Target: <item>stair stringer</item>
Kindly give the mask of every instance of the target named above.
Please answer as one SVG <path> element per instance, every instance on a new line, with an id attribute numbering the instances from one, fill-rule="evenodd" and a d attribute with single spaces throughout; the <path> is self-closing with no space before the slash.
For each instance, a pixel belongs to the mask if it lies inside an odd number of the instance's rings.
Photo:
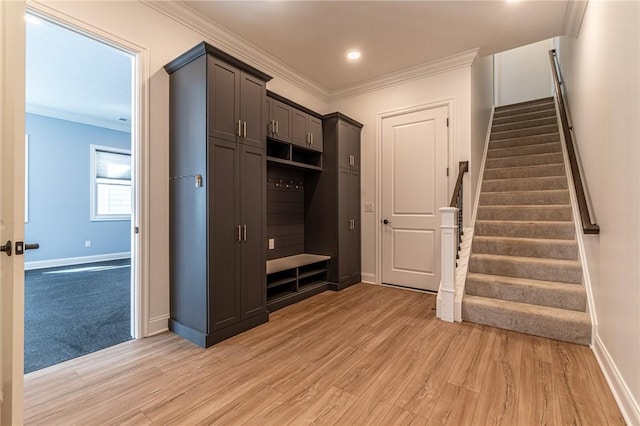
<path id="1" fill-rule="evenodd" d="M 566 141 L 564 136 L 563 127 L 558 106 L 557 99 L 554 95 L 554 102 L 556 113 L 556 117 L 558 121 L 560 141 L 562 149 L 566 177 L 567 177 L 573 220 L 575 228 L 575 236 L 578 246 L 578 255 L 582 268 L 583 283 L 587 298 L 587 312 L 591 321 L 591 342 L 589 346 L 593 349 L 593 345 L 597 330 L 597 320 L 590 276 L 590 271 L 588 264 L 585 247 L 584 236 L 585 235 L 581 225 L 582 221 L 579 210 L 575 188 L 568 155 Z M 575 156 L 579 159 L 577 151 Z"/>
<path id="2" fill-rule="evenodd" d="M 473 238 L 477 213 L 480 197 L 484 173 L 495 110 L 493 105 L 485 135 L 485 139 L 482 159 L 480 165 L 480 170 L 476 190 L 476 194 L 472 211 L 471 222 L 468 228 L 464 228 L 464 232 L 459 254 L 458 265 L 455 272 L 455 287 L 454 310 L 454 322 L 462 322 L 462 302 L 465 292 L 465 286 L 471 252 Z"/>

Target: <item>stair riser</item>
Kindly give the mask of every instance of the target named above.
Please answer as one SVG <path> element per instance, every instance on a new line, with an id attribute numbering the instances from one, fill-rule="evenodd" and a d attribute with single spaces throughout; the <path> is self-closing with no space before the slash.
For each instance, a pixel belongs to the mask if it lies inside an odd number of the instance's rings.
<path id="1" fill-rule="evenodd" d="M 555 108 L 555 104 L 552 102 L 546 102 L 544 103 L 535 104 L 527 106 L 515 106 L 504 108 L 498 107 L 494 114 L 494 118 L 504 118 L 509 116 L 526 114 L 550 109 Z"/>
<path id="2" fill-rule="evenodd" d="M 546 144 L 539 144 L 497 149 L 489 149 L 487 153 L 487 158 L 499 158 L 538 154 L 555 153 L 562 152 L 562 148 L 559 142 L 554 142 Z"/>
<path id="3" fill-rule="evenodd" d="M 491 134 L 490 139 L 492 141 L 496 140 L 509 139 L 543 134 L 554 133 L 558 132 L 558 125 L 547 125 L 545 126 L 539 126 L 539 127 L 508 131 L 500 132 L 496 132 Z"/>
<path id="4" fill-rule="evenodd" d="M 479 205 L 547 205 L 570 204 L 570 199 L 568 190 L 552 190 L 548 191 L 536 191 L 514 192 L 492 192 L 490 193 L 482 192 L 480 196 Z"/>
<path id="5" fill-rule="evenodd" d="M 550 259 L 577 260 L 578 250 L 577 243 L 572 240 L 558 240 L 550 241 L 546 240 L 538 241 L 530 241 L 526 240 L 518 241 L 507 241 L 499 239 L 495 240 L 479 238 L 474 238 L 472 245 L 472 252 L 485 254 L 504 255 Z"/>
<path id="6" fill-rule="evenodd" d="M 572 212 L 570 206 L 532 206 L 528 207 L 512 206 L 479 206 L 477 213 L 477 220 L 495 220 L 518 221 L 572 221 Z"/>
<path id="7" fill-rule="evenodd" d="M 496 281 L 489 282 L 482 280 L 476 280 L 470 278 L 466 280 L 465 289 L 465 293 L 478 296 L 524 303 L 582 312 L 586 312 L 586 295 L 583 286 L 559 284 L 555 286 L 538 286 L 530 285 L 512 284 Z"/>
<path id="8" fill-rule="evenodd" d="M 503 179 L 495 180 L 487 180 L 482 183 L 482 192 L 496 192 L 519 191 L 557 190 L 568 189 L 567 179 L 563 176 L 560 177 L 541 177 L 532 179 L 514 180 Z"/>
<path id="9" fill-rule="evenodd" d="M 522 167 L 500 168 L 491 169 L 486 167 L 483 176 L 483 180 L 508 179 L 514 179 L 549 176 L 566 176 L 565 169 L 563 164 L 550 164 L 546 165 L 541 165 L 533 167 Z"/>
<path id="10" fill-rule="evenodd" d="M 555 109 L 551 108 L 549 109 L 531 113 L 527 113 L 518 115 L 513 115 L 502 118 L 495 118 L 493 121 L 493 125 L 499 125 L 506 124 L 514 122 L 523 121 L 533 120 L 543 118 L 556 117 L 556 113 Z"/>
<path id="11" fill-rule="evenodd" d="M 582 281 L 582 271 L 579 264 L 571 265 L 560 265 L 548 263 L 533 260 L 525 262 L 518 260 L 510 260 L 487 258 L 471 255 L 469 265 L 469 272 L 482 274 L 495 275 L 518 278 L 551 281 L 573 284 L 580 284 Z"/>
<path id="12" fill-rule="evenodd" d="M 538 135 L 526 137 L 507 139 L 491 141 L 488 147 L 489 150 L 506 148 L 513 147 L 535 145 L 539 144 L 555 142 L 559 142 L 560 138 L 559 133 L 550 133 L 548 134 Z"/>
<path id="13" fill-rule="evenodd" d="M 486 161 L 485 168 L 488 169 L 518 167 L 525 167 L 529 166 L 540 165 L 563 164 L 563 158 L 562 153 L 551 153 L 549 154 L 544 154 L 530 155 L 515 157 L 488 159 Z"/>
<path id="14" fill-rule="evenodd" d="M 500 222 L 491 222 L 477 221 L 475 227 L 475 235 L 484 236 L 510 237 L 517 238 L 539 238 L 548 239 L 571 240 L 575 239 L 575 230 L 573 222 L 561 223 L 536 222 L 528 223 Z"/>
<path id="15" fill-rule="evenodd" d="M 494 122 L 492 126 L 492 132 L 500 132 L 509 130 L 513 130 L 531 128 L 540 126 L 551 125 L 557 124 L 557 118 L 554 116 L 552 117 L 539 118 L 531 120 L 520 120 L 509 123 L 498 124 Z"/>
<path id="16" fill-rule="evenodd" d="M 583 345 L 589 345 L 591 342 L 591 325 L 587 322 L 580 322 L 564 321 L 554 318 L 519 312 L 514 312 L 498 308 L 483 306 L 478 306 L 463 300 L 462 309 L 463 320 L 486 325 L 501 328 Z"/>

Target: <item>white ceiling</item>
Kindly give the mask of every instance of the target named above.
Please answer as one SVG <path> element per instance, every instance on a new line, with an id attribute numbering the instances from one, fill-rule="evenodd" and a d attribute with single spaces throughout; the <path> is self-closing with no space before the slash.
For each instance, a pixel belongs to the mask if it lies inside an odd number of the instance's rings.
<path id="1" fill-rule="evenodd" d="M 522 0 L 518 2 L 488 1 L 269 1 L 196 1 L 166 2 L 173 8 L 190 11 L 193 16 L 211 23 L 213 27 L 222 27 L 262 52 L 321 87 L 326 94 L 371 81 L 386 75 L 478 48 L 481 56 L 498 52 L 563 34 L 572 1 L 563 0 L 547 1 Z M 131 107 L 131 75 L 132 57 L 121 51 L 43 20 L 40 24 L 27 23 L 27 111 L 123 130 L 130 129 Z M 360 48 L 363 56 L 356 64 L 345 60 L 347 49 Z"/>
<path id="2" fill-rule="evenodd" d="M 132 56 L 102 43 L 44 20 L 28 19 L 26 35 L 26 111 L 30 112 L 129 132 L 131 113 Z"/>
<path id="3" fill-rule="evenodd" d="M 484 56 L 561 35 L 569 1 L 449 1 L 184 1 L 180 3 L 237 35 L 330 91 L 342 89 L 392 73 L 476 48 L 480 48 L 480 55 Z M 360 49 L 363 56 L 358 63 L 348 62 L 345 58 L 347 51 L 353 48 Z"/>

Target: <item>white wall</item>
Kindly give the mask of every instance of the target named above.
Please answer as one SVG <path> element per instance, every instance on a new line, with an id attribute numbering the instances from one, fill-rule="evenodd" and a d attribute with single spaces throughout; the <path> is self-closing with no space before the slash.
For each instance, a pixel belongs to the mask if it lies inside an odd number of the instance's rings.
<path id="1" fill-rule="evenodd" d="M 480 169 L 488 130 L 489 122 L 493 108 L 494 82 L 494 56 L 490 55 L 482 58 L 476 58 L 471 68 L 471 133 L 470 156 L 470 177 L 472 202 L 475 202 L 478 187 L 477 183 L 479 179 Z"/>
<path id="2" fill-rule="evenodd" d="M 150 199 L 150 272 L 149 332 L 166 329 L 169 312 L 169 220 L 168 215 L 169 191 L 168 187 L 169 159 L 169 77 L 163 68 L 165 64 L 203 40 L 212 42 L 199 33 L 182 25 L 162 14 L 139 2 L 128 1 L 124 2 L 103 1 L 81 2 L 63 2 L 46 2 L 46 6 L 38 6 L 36 10 L 49 10 L 53 13 L 67 15 L 69 21 L 96 28 L 99 33 L 108 33 L 146 50 L 148 56 L 149 80 L 144 82 L 148 88 L 150 110 L 148 128 L 150 144 L 150 179 L 149 183 Z M 328 112 L 328 104 L 274 75 L 274 79 L 268 84 L 268 88 L 299 103 L 322 113 Z"/>
<path id="3" fill-rule="evenodd" d="M 339 111 L 364 124 L 361 139 L 362 177 L 361 207 L 366 201 L 374 204 L 374 213 L 364 212 L 361 208 L 362 224 L 362 273 L 364 281 L 375 282 L 379 281 L 376 250 L 380 227 L 378 213 L 380 209 L 377 186 L 378 176 L 379 115 L 391 111 L 450 100 L 452 104 L 450 115 L 450 148 L 449 167 L 456 172 L 449 175 L 449 198 L 455 183 L 458 161 L 470 160 L 470 66 L 459 69 L 423 78 L 345 99 L 331 103 L 330 109 Z M 471 205 L 471 191 L 465 191 L 465 205 Z M 470 212 L 468 208 L 465 217 L 465 224 L 469 223 Z M 465 188 L 470 186 L 468 174 L 464 181 Z"/>
<path id="4" fill-rule="evenodd" d="M 640 179 L 640 90 L 640 2 L 611 2 L 589 1 L 578 39 L 562 37 L 559 41 L 559 59 L 564 79 L 586 186 L 591 198 L 595 220 L 601 227 L 600 236 L 584 236 L 598 323 L 594 350 L 605 363 L 605 370 L 614 381 L 614 389 L 620 398 L 630 424 L 640 424 Z"/>
<path id="5" fill-rule="evenodd" d="M 553 41 L 549 39 L 525 46 L 495 54 L 495 74 L 496 106 L 505 105 L 552 96 L 552 85 L 551 72 L 548 51 L 553 48 Z"/>

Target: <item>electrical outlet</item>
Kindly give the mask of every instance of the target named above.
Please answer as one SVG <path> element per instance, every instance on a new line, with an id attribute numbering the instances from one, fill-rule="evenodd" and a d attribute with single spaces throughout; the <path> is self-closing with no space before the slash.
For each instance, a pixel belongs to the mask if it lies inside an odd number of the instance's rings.
<path id="1" fill-rule="evenodd" d="M 373 212 L 374 210 L 374 206 L 373 202 L 365 202 L 364 205 L 364 211 L 367 212 Z"/>
<path id="2" fill-rule="evenodd" d="M 85 243 L 85 248 L 87 248 L 91 247 L 91 242 L 90 240 L 86 240 Z"/>
<path id="3" fill-rule="evenodd" d="M 273 250 L 275 247 L 275 240 L 272 238 L 268 240 L 269 250 Z"/>

